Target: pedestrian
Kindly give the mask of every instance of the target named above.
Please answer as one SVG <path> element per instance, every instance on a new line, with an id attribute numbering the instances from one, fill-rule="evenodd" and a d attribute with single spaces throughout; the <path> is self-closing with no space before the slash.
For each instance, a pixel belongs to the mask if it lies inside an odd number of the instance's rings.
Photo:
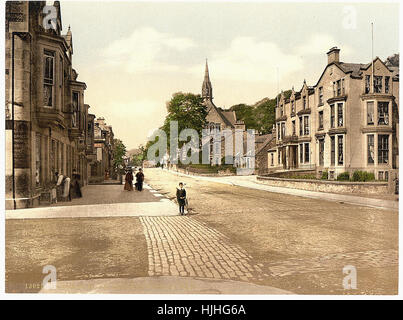
<path id="1" fill-rule="evenodd" d="M 76 169 L 73 169 L 72 174 L 72 194 L 73 198 L 81 198 L 82 196 L 81 188 L 80 183 L 81 175 L 77 173 Z"/>
<path id="2" fill-rule="evenodd" d="M 67 176 L 60 174 L 56 171 L 55 173 L 57 180 L 56 187 L 57 195 L 57 199 L 63 201 L 71 201 L 70 184 L 70 178 Z"/>
<path id="3" fill-rule="evenodd" d="M 144 175 L 142 171 L 142 168 L 139 168 L 139 172 L 137 172 L 136 177 L 136 188 L 138 191 L 142 191 L 144 179 Z"/>
<path id="4" fill-rule="evenodd" d="M 129 169 L 126 174 L 125 179 L 125 183 L 124 190 L 131 191 L 133 191 L 133 176 L 132 171 L 133 170 Z"/>
<path id="5" fill-rule="evenodd" d="M 179 207 L 179 214 L 181 215 L 185 215 L 184 210 L 186 203 L 186 190 L 185 190 L 182 182 L 179 183 L 179 188 L 177 188 L 176 195 Z"/>

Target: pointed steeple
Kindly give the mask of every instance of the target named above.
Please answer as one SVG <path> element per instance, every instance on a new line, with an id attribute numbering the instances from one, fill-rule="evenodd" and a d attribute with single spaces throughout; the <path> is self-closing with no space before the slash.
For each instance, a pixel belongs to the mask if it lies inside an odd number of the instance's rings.
<path id="1" fill-rule="evenodd" d="M 202 91 L 202 97 L 206 100 L 210 100 L 211 102 L 213 98 L 212 91 L 212 87 L 209 76 L 209 72 L 207 58 L 206 60 L 205 71 L 204 82 L 203 80 Z"/>

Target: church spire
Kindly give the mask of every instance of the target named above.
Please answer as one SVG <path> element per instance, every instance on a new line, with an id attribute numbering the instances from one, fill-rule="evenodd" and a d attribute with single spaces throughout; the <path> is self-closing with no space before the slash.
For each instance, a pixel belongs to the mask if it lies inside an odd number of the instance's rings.
<path id="1" fill-rule="evenodd" d="M 202 97 L 206 100 L 210 100 L 210 102 L 213 98 L 212 93 L 212 87 L 209 76 L 209 72 L 207 58 L 206 60 L 205 71 L 204 82 L 203 80 L 202 91 Z"/>

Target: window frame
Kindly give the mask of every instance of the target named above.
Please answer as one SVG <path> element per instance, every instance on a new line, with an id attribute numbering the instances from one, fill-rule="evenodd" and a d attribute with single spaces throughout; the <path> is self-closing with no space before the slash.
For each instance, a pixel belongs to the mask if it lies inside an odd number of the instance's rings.
<path id="1" fill-rule="evenodd" d="M 378 164 L 384 165 L 388 165 L 389 163 L 389 154 L 390 148 L 389 139 L 390 135 L 388 134 L 378 134 L 377 141 L 378 143 L 377 147 L 378 155 Z M 386 137 L 386 147 L 385 149 L 384 145 L 382 141 L 382 138 L 385 138 Z M 386 156 L 386 157 L 384 156 L 385 154 Z"/>
<path id="2" fill-rule="evenodd" d="M 42 75 L 43 87 L 42 91 L 43 97 L 43 103 L 44 107 L 51 108 L 55 108 L 55 60 L 56 52 L 51 50 L 45 49 L 44 48 L 43 55 L 43 77 Z M 49 99 L 45 104 L 45 89 L 46 87 L 50 88 L 50 94 L 49 98 L 51 103 L 49 105 Z M 48 60 L 50 60 L 52 65 L 52 69 L 48 68 Z M 48 72 L 50 73 L 51 71 L 51 77 L 49 77 Z"/>

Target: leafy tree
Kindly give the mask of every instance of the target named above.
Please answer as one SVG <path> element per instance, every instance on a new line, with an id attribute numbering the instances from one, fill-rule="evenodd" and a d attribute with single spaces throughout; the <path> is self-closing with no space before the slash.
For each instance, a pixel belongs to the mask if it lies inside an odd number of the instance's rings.
<path id="1" fill-rule="evenodd" d="M 399 54 L 395 54 L 393 55 L 388 57 L 385 62 L 386 65 L 389 66 L 399 67 Z"/>
<path id="2" fill-rule="evenodd" d="M 145 154 L 145 147 L 142 145 L 140 145 L 137 153 L 132 155 L 131 159 L 130 159 L 134 166 L 141 166 L 143 162 L 146 158 L 147 154 Z"/>
<path id="3" fill-rule="evenodd" d="M 124 166 L 124 157 L 126 153 L 126 147 L 120 139 L 114 139 L 113 160 L 113 164 L 114 168 L 118 168 L 120 165 L 123 166 Z"/>
<path id="4" fill-rule="evenodd" d="M 206 125 L 207 108 L 203 103 L 203 99 L 200 95 L 196 95 L 191 93 L 184 93 L 181 92 L 173 94 L 171 100 L 167 104 L 167 109 L 168 113 L 165 119 L 162 129 L 167 134 L 168 144 L 169 147 L 170 129 L 170 121 L 178 121 L 178 134 L 184 129 L 195 129 L 201 137 L 202 130 Z M 180 147 L 187 142 L 179 141 L 179 147 Z"/>

